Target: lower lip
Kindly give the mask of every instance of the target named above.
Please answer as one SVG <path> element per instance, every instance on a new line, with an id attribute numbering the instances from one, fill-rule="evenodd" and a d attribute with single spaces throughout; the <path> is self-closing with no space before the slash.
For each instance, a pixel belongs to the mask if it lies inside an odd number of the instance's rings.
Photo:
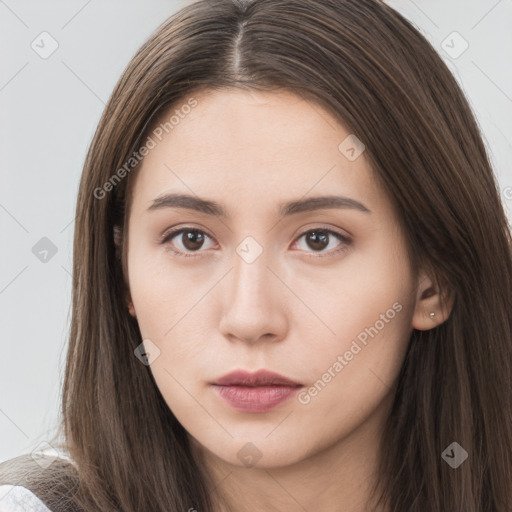
<path id="1" fill-rule="evenodd" d="M 226 386 L 214 385 L 214 387 L 221 398 L 234 408 L 244 412 L 264 412 L 272 409 L 287 400 L 296 393 L 301 386 L 269 386 L 255 387 L 233 386 Z"/>

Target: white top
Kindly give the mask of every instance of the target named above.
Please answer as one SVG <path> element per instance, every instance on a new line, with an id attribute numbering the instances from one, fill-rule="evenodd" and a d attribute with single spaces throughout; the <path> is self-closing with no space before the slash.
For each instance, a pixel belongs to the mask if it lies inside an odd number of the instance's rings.
<path id="1" fill-rule="evenodd" d="M 32 491 L 20 485 L 1 484 L 0 487 L 0 512 L 52 512 Z M 58 453 L 58 457 L 66 460 L 74 464 L 67 454 Z M 55 452 L 51 452 L 51 456 L 55 457 Z M 45 453 L 43 450 L 41 453 Z"/>
<path id="2" fill-rule="evenodd" d="M 51 512 L 51 510 L 35 495 L 29 490 L 24 487 L 17 485 L 9 485 L 5 484 L 0 486 L 0 512 Z"/>

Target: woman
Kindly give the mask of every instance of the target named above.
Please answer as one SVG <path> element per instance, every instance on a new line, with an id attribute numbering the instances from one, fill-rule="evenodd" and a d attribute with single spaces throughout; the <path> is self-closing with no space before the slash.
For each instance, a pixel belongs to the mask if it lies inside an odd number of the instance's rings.
<path id="1" fill-rule="evenodd" d="M 45 469 L 23 458 L 5 463 L 1 483 L 23 485 L 40 498 L 47 510 L 200 511 L 298 510 L 407 512 L 492 512 L 512 509 L 512 425 L 511 404 L 512 258 L 510 230 L 479 130 L 463 93 L 435 50 L 403 17 L 378 0 L 257 0 L 246 2 L 201 0 L 183 8 L 159 28 L 132 59 L 111 96 L 88 153 L 80 185 L 75 228 L 72 321 L 62 404 L 62 435 L 51 443 L 71 460 L 56 459 Z"/>

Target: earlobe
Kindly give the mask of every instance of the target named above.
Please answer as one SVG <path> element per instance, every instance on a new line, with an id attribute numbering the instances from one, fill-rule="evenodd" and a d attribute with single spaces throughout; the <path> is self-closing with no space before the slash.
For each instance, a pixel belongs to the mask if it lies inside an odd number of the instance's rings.
<path id="1" fill-rule="evenodd" d="M 454 299 L 453 292 L 447 285 L 443 287 L 439 286 L 439 283 L 433 281 L 430 277 L 423 274 L 418 281 L 419 282 L 416 299 L 416 304 L 412 321 L 412 328 L 419 330 L 429 330 L 441 324 L 447 320 L 451 313 L 453 306 Z"/>
<path id="2" fill-rule="evenodd" d="M 135 318 L 136 318 L 136 315 L 133 303 L 130 297 L 127 293 L 126 302 L 130 315 Z"/>

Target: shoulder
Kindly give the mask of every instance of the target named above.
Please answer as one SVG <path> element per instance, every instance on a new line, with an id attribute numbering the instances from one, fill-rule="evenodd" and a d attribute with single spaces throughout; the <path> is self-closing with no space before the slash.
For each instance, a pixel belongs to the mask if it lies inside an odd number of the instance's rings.
<path id="1" fill-rule="evenodd" d="M 73 497 L 78 485 L 78 473 L 72 461 L 66 456 L 54 456 L 25 454 L 0 463 L 0 512 L 59 512 L 75 510 L 73 503 Z"/>
<path id="2" fill-rule="evenodd" d="M 52 512 L 38 497 L 29 490 L 22 486 L 18 485 L 2 484 L 4 485 L 0 485 L 0 512 Z"/>

